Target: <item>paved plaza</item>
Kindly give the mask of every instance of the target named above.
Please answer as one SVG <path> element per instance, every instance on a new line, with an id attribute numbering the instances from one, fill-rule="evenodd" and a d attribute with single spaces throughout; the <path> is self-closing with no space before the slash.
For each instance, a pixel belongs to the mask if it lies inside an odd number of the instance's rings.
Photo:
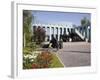
<path id="1" fill-rule="evenodd" d="M 73 67 L 86 66 L 90 66 L 91 64 L 91 45 L 90 44 L 92 43 L 84 42 L 65 42 L 67 43 L 63 43 L 63 48 L 58 50 L 60 51 L 57 52 L 57 55 L 62 63 L 63 63 L 65 67 Z"/>

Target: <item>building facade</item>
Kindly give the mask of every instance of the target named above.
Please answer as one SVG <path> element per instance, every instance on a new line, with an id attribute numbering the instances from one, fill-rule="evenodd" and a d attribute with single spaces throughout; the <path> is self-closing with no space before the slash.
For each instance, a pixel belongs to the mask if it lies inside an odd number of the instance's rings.
<path id="1" fill-rule="evenodd" d="M 64 35 L 70 36 L 69 39 L 73 38 L 71 39 L 75 40 L 75 38 L 77 42 L 78 38 L 80 38 L 82 40 L 87 41 L 85 40 L 90 41 L 91 37 L 90 38 L 91 34 L 91 31 L 89 30 L 91 30 L 89 26 L 87 27 L 79 26 L 81 27 L 74 27 L 72 23 L 67 23 L 65 24 L 35 24 L 31 25 L 33 26 L 33 33 L 35 28 L 36 30 L 36 28 L 40 27 L 44 29 L 46 33 L 45 32 L 46 37 L 45 35 L 45 41 L 50 41 L 52 38 L 53 35 L 58 41 L 62 38 L 60 37 Z"/>
<path id="2" fill-rule="evenodd" d="M 68 31 L 72 30 L 70 29 L 74 27 L 73 26 L 70 22 L 69 24 L 65 25 L 67 24 L 33 24 L 33 28 L 34 29 L 34 27 L 39 27 L 39 26 L 43 28 L 46 32 L 46 36 L 45 41 L 50 41 L 52 38 L 53 35 L 59 42 L 61 35 L 66 34 L 68 35 L 69 34 Z M 34 30 L 33 30 L 33 31 L 34 31 Z"/>

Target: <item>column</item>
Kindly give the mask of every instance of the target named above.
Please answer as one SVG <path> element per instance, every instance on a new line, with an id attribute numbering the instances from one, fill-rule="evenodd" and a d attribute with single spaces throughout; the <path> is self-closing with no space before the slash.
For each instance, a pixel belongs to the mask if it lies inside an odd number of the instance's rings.
<path id="1" fill-rule="evenodd" d="M 52 25 L 51 30 L 51 38 L 52 40 L 52 36 L 54 33 L 54 29 Z"/>
<path id="2" fill-rule="evenodd" d="M 62 36 L 64 33 L 64 28 L 62 26 Z"/>
<path id="3" fill-rule="evenodd" d="M 58 25 L 56 28 L 56 37 L 58 41 Z"/>
<path id="4" fill-rule="evenodd" d="M 60 37 L 61 39 L 62 31 L 62 27 L 60 27 Z"/>
<path id="5" fill-rule="evenodd" d="M 58 42 L 60 39 L 60 28 L 58 26 Z"/>
<path id="6" fill-rule="evenodd" d="M 56 30 L 55 26 L 53 26 L 53 33 L 54 37 L 56 37 L 55 34 L 55 30 Z"/>
<path id="7" fill-rule="evenodd" d="M 47 41 L 47 26 L 45 26 L 46 36 L 45 37 L 45 41 Z"/>
<path id="8" fill-rule="evenodd" d="M 66 27 L 66 33 L 68 36 L 68 31 Z"/>
<path id="9" fill-rule="evenodd" d="M 57 40 L 59 40 L 58 35 L 58 26 L 57 29 Z"/>
<path id="10" fill-rule="evenodd" d="M 51 28 L 52 30 L 51 26 L 49 26 L 50 32 L 49 34 L 50 38 L 49 40 L 51 40 Z"/>

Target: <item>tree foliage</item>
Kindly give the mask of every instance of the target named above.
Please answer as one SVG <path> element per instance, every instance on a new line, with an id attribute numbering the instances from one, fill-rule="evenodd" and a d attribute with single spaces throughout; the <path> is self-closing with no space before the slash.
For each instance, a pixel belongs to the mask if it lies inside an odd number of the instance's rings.
<path id="1" fill-rule="evenodd" d="M 81 20 L 81 26 L 86 27 L 91 25 L 90 21 L 85 17 Z"/>
<path id="2" fill-rule="evenodd" d="M 29 43 L 31 39 L 32 33 L 31 29 L 32 17 L 32 12 L 28 10 L 23 10 L 23 33 L 25 36 L 24 35 L 25 39 L 25 42 L 26 46 L 28 42 Z"/>
<path id="3" fill-rule="evenodd" d="M 34 37 L 36 42 L 39 43 L 39 44 L 45 40 L 45 30 L 39 26 L 38 29 L 37 27 L 34 33 Z"/>

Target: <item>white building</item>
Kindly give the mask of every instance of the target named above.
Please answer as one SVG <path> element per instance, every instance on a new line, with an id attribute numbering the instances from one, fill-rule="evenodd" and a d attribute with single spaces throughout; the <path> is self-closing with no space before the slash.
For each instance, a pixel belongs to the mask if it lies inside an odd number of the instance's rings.
<path id="1" fill-rule="evenodd" d="M 45 41 L 47 41 L 51 40 L 52 36 L 54 36 L 59 42 L 60 38 L 60 35 L 63 35 L 65 32 L 65 34 L 69 34 L 68 31 L 69 30 L 70 31 L 72 27 L 73 29 L 73 27 L 72 23 L 67 23 L 65 24 L 33 24 L 33 27 L 39 27 L 39 26 L 45 29 L 46 33 L 46 37 Z"/>
<path id="2" fill-rule="evenodd" d="M 90 40 L 91 36 L 90 38 L 91 34 L 91 29 L 90 28 L 92 27 L 88 28 L 90 26 L 86 27 L 82 27 L 84 26 L 78 27 L 74 27 L 72 23 L 68 22 L 65 24 L 41 24 L 37 23 L 39 24 L 34 24 L 32 25 L 34 30 L 34 27 L 38 28 L 36 27 L 40 27 L 44 28 L 45 32 L 46 30 L 46 34 L 45 41 L 50 41 L 52 38 L 53 35 L 58 41 L 61 39 L 61 35 L 65 34 L 69 35 L 69 31 L 71 34 L 73 30 L 75 35 L 76 34 L 78 35 L 76 36 L 74 36 L 74 41 L 76 39 L 77 41 L 76 37 L 77 39 L 77 36 L 82 40 L 85 41 L 86 40 L 90 41 L 91 39 Z"/>

